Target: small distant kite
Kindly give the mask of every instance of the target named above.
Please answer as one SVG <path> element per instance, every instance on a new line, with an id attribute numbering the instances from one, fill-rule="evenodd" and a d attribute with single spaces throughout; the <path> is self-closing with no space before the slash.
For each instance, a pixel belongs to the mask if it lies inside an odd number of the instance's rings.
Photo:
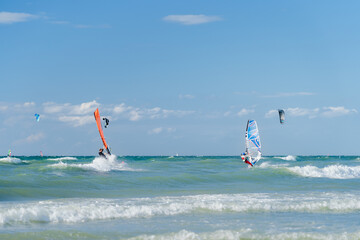
<path id="1" fill-rule="evenodd" d="M 105 121 L 105 126 L 104 126 L 106 129 L 109 124 L 109 119 L 105 118 L 102 119 Z"/>
<path id="2" fill-rule="evenodd" d="M 35 117 L 37 122 L 39 122 L 40 118 L 40 115 L 36 113 L 37 114 L 34 114 Z"/>
<path id="3" fill-rule="evenodd" d="M 284 110 L 280 109 L 278 110 L 279 114 L 279 119 L 281 124 L 284 124 L 285 118 L 285 114 Z"/>

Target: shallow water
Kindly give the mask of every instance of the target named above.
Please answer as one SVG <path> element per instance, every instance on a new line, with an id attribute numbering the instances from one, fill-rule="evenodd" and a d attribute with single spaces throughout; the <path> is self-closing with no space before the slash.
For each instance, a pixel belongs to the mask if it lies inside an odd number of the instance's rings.
<path id="1" fill-rule="evenodd" d="M 360 238 L 359 216 L 360 210 L 360 156 L 265 156 L 255 167 L 251 168 L 244 164 L 239 157 L 188 156 L 184 157 L 114 157 L 108 160 L 93 157 L 69 156 L 51 156 L 47 157 L 32 157 L 0 158 L 0 239 L 7 239 L 356 239 Z"/>

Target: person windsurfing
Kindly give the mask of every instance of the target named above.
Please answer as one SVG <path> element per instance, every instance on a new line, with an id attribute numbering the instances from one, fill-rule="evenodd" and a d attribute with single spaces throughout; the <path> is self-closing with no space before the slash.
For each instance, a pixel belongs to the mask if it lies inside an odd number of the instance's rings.
<path id="1" fill-rule="evenodd" d="M 99 153 L 98 153 L 100 157 L 107 159 L 107 158 L 103 151 L 105 149 L 101 148 L 99 149 Z"/>
<path id="2" fill-rule="evenodd" d="M 251 157 L 249 156 L 247 152 L 246 153 L 242 153 L 241 158 L 245 163 L 251 165 L 249 166 L 253 166 L 253 164 L 249 161 Z"/>

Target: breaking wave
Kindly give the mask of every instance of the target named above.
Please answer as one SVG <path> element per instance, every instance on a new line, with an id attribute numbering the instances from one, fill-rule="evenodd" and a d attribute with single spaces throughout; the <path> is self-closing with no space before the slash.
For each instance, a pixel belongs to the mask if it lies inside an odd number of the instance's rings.
<path id="1" fill-rule="evenodd" d="M 13 163 L 15 164 L 23 162 L 18 158 L 12 157 L 6 157 L 4 158 L 0 158 L 0 162 L 9 163 Z"/>
<path id="2" fill-rule="evenodd" d="M 284 160 L 289 161 L 296 161 L 296 156 L 290 155 L 289 155 L 285 157 L 273 157 L 275 158 Z"/>
<path id="3" fill-rule="evenodd" d="M 77 160 L 77 158 L 73 157 L 60 157 L 58 158 L 49 158 L 46 160 L 55 161 L 63 161 L 66 160 L 64 161 L 69 160 Z"/>
<path id="4" fill-rule="evenodd" d="M 58 168 L 79 168 L 84 170 L 88 170 L 101 172 L 118 171 L 141 171 L 139 170 L 135 170 L 131 168 L 124 162 L 119 163 L 116 159 L 117 158 L 115 155 L 111 155 L 106 159 L 101 157 L 97 157 L 90 163 L 83 163 L 79 164 L 71 163 L 73 164 L 67 163 L 65 163 L 61 161 L 60 162 L 55 164 L 49 165 L 49 167 Z"/>
<path id="5" fill-rule="evenodd" d="M 276 234 L 272 233 L 261 234 L 250 229 L 249 227 L 245 229 L 235 230 L 219 230 L 212 232 L 208 232 L 196 233 L 191 231 L 183 230 L 177 232 L 164 234 L 154 235 L 143 235 L 137 236 L 133 238 L 129 238 L 129 240 L 180 240 L 178 239 L 187 240 L 201 240 L 205 239 L 210 240 L 225 239 L 229 240 L 248 239 L 272 239 L 276 240 L 299 239 L 341 239 L 345 240 L 350 239 L 360 239 L 360 232 L 356 232 L 350 233 L 347 232 L 343 233 L 322 233 L 300 232 L 292 232 L 280 233 Z"/>
<path id="6" fill-rule="evenodd" d="M 115 199 L 67 199 L 42 201 L 22 203 L 5 203 L 0 205 L 0 224 L 3 225 L 37 223 L 78 223 L 98 220 L 115 219 L 121 218 L 125 219 L 134 218 L 150 218 L 156 216 L 171 216 L 181 214 L 185 214 L 225 212 L 299 212 L 322 213 L 337 213 L 360 212 L 360 195 L 353 194 L 335 193 L 279 194 L 254 193 L 252 194 L 222 194 L 167 197 Z M 244 204 L 244 202 L 252 202 L 252 204 Z"/>
<path id="7" fill-rule="evenodd" d="M 308 165 L 306 166 L 300 167 L 298 166 L 286 168 L 292 172 L 301 176 L 307 177 L 322 178 L 343 179 L 347 179 L 360 178 L 360 166 L 353 166 L 337 165 L 333 165 L 327 166 L 323 168 L 319 168 L 315 166 Z"/>
<path id="8" fill-rule="evenodd" d="M 260 168 L 279 168 L 288 166 L 290 165 L 286 163 L 282 164 L 272 164 L 268 162 L 263 162 L 257 166 Z"/>

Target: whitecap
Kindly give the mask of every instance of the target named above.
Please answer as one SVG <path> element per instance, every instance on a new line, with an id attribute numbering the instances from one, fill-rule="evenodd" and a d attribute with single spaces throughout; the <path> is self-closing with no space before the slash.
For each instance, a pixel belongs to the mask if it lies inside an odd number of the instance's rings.
<path id="1" fill-rule="evenodd" d="M 296 156 L 290 155 L 289 155 L 285 157 L 273 157 L 275 158 L 284 160 L 289 161 L 296 161 Z"/>
<path id="2" fill-rule="evenodd" d="M 327 166 L 323 168 L 319 168 L 315 166 L 309 165 L 307 165 L 302 167 L 298 166 L 286 168 L 292 172 L 301 176 L 308 177 L 321 178 L 342 179 L 347 179 L 360 178 L 360 166 L 353 166 L 337 165 L 333 165 Z"/>
<path id="3" fill-rule="evenodd" d="M 56 164 L 49 165 L 49 167 L 58 168 L 78 168 L 86 170 L 101 172 L 118 171 L 143 171 L 140 169 L 133 169 L 129 167 L 128 166 L 124 161 L 120 162 L 117 161 L 117 156 L 113 155 L 111 155 L 106 158 L 98 157 L 97 157 L 90 163 L 81 163 L 77 164 L 73 163 L 74 164 L 60 162 Z"/>
<path id="4" fill-rule="evenodd" d="M 337 213 L 360 212 L 360 194 L 330 193 L 315 193 L 293 194 L 281 194 L 259 193 L 237 194 L 213 194 L 182 196 L 168 196 L 148 198 L 106 199 L 63 199 L 57 200 L 35 201 L 24 203 L 19 203 L 13 202 L 0 204 L 0 224 L 24 224 L 40 222 L 51 223 L 77 223 L 110 219 L 124 219 L 149 218 L 159 216 L 170 216 L 182 214 L 188 214 L 192 215 L 196 213 L 211 212 L 252 212 L 291 212 L 328 213 Z M 253 204 L 244 204 L 244 202 L 250 202 Z"/>
<path id="5" fill-rule="evenodd" d="M 15 164 L 23 162 L 18 158 L 12 157 L 6 157 L 4 158 L 0 158 L 0 162 L 9 163 L 13 163 Z"/>
<path id="6" fill-rule="evenodd" d="M 272 164 L 268 162 L 263 162 L 259 165 L 257 166 L 260 168 L 279 168 L 288 166 L 290 165 L 286 163 L 282 164 Z"/>
<path id="7" fill-rule="evenodd" d="M 58 158 L 48 158 L 47 160 L 53 161 L 57 161 L 72 160 L 77 160 L 77 158 L 73 157 L 60 157 Z"/>
<path id="8" fill-rule="evenodd" d="M 244 229 L 234 230 L 222 229 L 211 232 L 204 232 L 198 233 L 184 229 L 178 232 L 169 233 L 153 235 L 149 235 L 145 234 L 130 238 L 128 240 L 191 240 L 197 239 L 198 240 L 212 240 L 225 239 L 229 240 L 248 239 L 274 239 L 278 240 L 297 239 L 360 239 L 360 232 L 331 233 L 305 232 L 291 232 L 275 233 L 271 232 L 259 233 L 259 231 L 253 230 L 250 228 L 242 228 Z"/>

